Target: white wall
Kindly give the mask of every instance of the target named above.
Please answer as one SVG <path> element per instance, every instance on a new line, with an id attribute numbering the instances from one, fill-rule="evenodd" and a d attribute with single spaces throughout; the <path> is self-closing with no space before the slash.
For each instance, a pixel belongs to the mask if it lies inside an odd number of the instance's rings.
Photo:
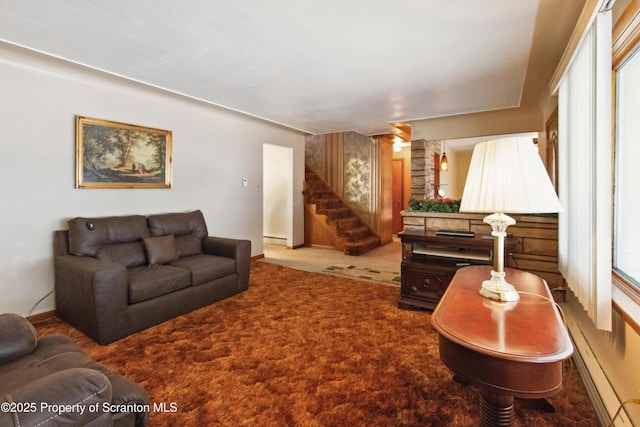
<path id="1" fill-rule="evenodd" d="M 444 192 L 445 196 L 457 200 L 461 199 L 466 179 L 466 174 L 469 167 L 470 153 L 467 157 L 467 151 L 461 151 L 455 150 L 449 147 L 448 141 L 445 141 L 447 145 L 446 148 L 446 152 L 449 168 L 446 172 L 440 172 L 440 184 L 441 188 Z"/>
<path id="2" fill-rule="evenodd" d="M 0 157 L 1 200 L 2 204 L 0 255 L 0 312 L 14 312 L 27 316 L 35 303 L 54 288 L 52 247 L 54 230 L 66 228 L 66 221 L 71 217 L 159 213 L 202 209 L 211 234 L 252 240 L 252 255 L 263 254 L 263 188 L 263 143 L 292 147 L 294 152 L 294 182 L 298 182 L 300 196 L 295 200 L 299 205 L 293 219 L 294 240 L 304 242 L 303 209 L 301 195 L 304 172 L 304 137 L 301 133 L 196 101 L 51 58 L 0 42 L 0 126 L 2 151 Z M 173 131 L 173 189 L 75 189 L 75 114 L 129 123 Z M 54 299 L 51 295 L 36 307 L 32 314 L 55 309 Z M 248 188 L 242 188 L 241 178 L 248 178 Z"/>
<path id="3" fill-rule="evenodd" d="M 573 293 L 570 290 L 567 294 L 567 302 L 563 307 L 572 336 L 581 335 L 575 342 L 576 346 L 575 351 L 580 353 L 586 364 L 590 375 L 607 410 L 609 417 L 613 417 L 621 402 L 630 399 L 640 399 L 640 369 L 638 369 L 638 360 L 640 360 L 640 337 L 638 333 L 620 314 L 617 310 L 613 311 L 611 332 L 596 329 L 595 325 Z M 640 405 L 630 404 L 623 407 L 629 417 L 625 423 L 620 417 L 615 420 L 615 426 L 640 425 Z M 622 295 L 616 301 L 623 304 L 625 299 L 629 301 L 628 305 L 623 308 L 637 315 L 639 309 L 636 303 Z M 613 288 L 614 297 L 623 291 Z M 588 347 L 581 345 L 581 340 L 586 340 Z"/>

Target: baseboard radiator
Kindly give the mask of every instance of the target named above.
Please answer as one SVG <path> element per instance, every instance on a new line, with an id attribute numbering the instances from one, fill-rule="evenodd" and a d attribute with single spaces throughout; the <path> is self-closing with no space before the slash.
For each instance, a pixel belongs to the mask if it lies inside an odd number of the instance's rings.
<path id="1" fill-rule="evenodd" d="M 594 406 L 595 412 L 599 419 L 602 426 L 629 427 L 633 426 L 627 414 L 623 408 L 615 419 L 613 424 L 611 424 L 612 417 L 614 417 L 622 402 L 620 401 L 594 355 L 589 345 L 577 323 L 569 314 L 565 319 L 575 348 L 573 359 L 583 381 L 588 394 Z"/>
<path id="2" fill-rule="evenodd" d="M 287 239 L 286 237 L 278 236 L 274 236 L 264 235 L 263 238 L 263 243 L 264 243 L 281 246 L 287 246 Z"/>

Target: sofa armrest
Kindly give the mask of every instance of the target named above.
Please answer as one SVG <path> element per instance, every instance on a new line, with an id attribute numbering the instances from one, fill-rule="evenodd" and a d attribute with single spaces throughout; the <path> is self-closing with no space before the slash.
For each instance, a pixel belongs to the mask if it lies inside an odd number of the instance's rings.
<path id="1" fill-rule="evenodd" d="M 56 230 L 54 233 L 54 256 L 58 256 L 69 255 L 69 237 L 68 239 L 69 231 L 67 230 Z"/>
<path id="2" fill-rule="evenodd" d="M 235 259 L 250 258 L 251 254 L 251 242 L 247 240 L 236 239 L 208 236 L 203 239 L 203 250 L 206 254 L 222 256 Z"/>
<path id="3" fill-rule="evenodd" d="M 206 254 L 222 256 L 235 259 L 236 261 L 236 270 L 239 277 L 238 281 L 239 291 L 247 290 L 248 288 L 250 263 L 251 259 L 251 240 L 234 239 L 210 236 L 203 238 L 203 250 Z"/>
<path id="4" fill-rule="evenodd" d="M 104 404 L 111 402 L 111 385 L 107 377 L 102 373 L 96 370 L 83 368 L 73 368 L 54 373 L 28 384 L 2 396 L 3 408 L 9 409 L 0 411 L 0 426 L 63 425 L 61 424 L 86 425 L 99 419 L 105 421 L 94 425 L 111 425 L 111 413 L 104 411 Z"/>
<path id="5" fill-rule="evenodd" d="M 111 404 L 116 408 L 134 408 L 136 411 L 117 411 L 112 414 L 115 425 L 119 425 L 121 419 L 133 418 L 133 425 L 138 426 L 145 426 L 148 422 L 151 405 L 148 395 L 140 385 L 116 372 L 111 371 L 105 373 L 111 382 L 113 393 Z"/>
<path id="6" fill-rule="evenodd" d="M 105 344 L 114 340 L 113 337 L 127 329 L 128 321 L 127 315 L 128 293 L 127 270 L 125 266 L 89 257 L 68 255 L 55 257 L 56 313 L 58 317 L 85 333 L 100 344 Z"/>
<path id="7" fill-rule="evenodd" d="M 0 366 L 17 359 L 33 352 L 37 345 L 37 335 L 34 327 L 28 320 L 18 314 L 10 313 L 0 314 Z"/>

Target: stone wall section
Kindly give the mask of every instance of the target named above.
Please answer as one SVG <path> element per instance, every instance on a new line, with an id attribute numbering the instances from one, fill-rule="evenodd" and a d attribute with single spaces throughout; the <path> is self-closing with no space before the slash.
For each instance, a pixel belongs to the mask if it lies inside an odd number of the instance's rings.
<path id="1" fill-rule="evenodd" d="M 411 197 L 419 199 L 432 199 L 434 195 L 435 175 L 434 154 L 441 155 L 442 140 L 413 140 L 411 143 Z"/>

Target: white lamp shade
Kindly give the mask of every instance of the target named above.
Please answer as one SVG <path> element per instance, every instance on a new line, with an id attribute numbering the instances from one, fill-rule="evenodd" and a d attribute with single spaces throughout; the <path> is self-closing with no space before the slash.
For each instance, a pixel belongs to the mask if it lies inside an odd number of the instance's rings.
<path id="1" fill-rule="evenodd" d="M 549 213 L 558 212 L 562 209 L 557 195 L 535 146 L 530 138 L 502 138 L 478 143 L 474 149 L 461 202 L 460 211 L 465 212 L 496 213 Z"/>

